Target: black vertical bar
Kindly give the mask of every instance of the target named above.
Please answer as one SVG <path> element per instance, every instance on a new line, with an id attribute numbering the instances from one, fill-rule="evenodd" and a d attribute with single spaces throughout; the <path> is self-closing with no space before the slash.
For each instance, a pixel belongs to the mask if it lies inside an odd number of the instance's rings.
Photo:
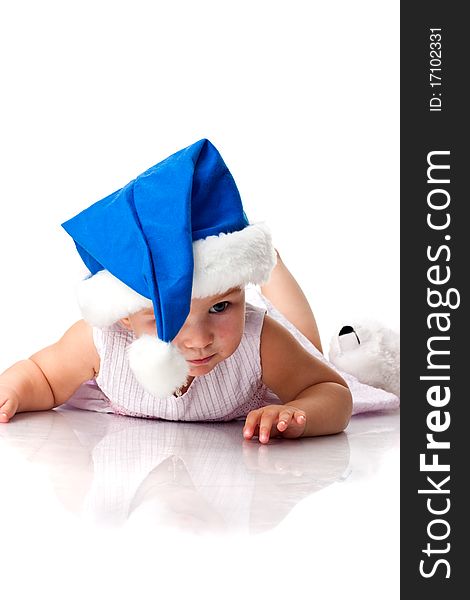
<path id="1" fill-rule="evenodd" d="M 428 1 L 401 3 L 401 262 L 401 380 L 401 431 L 402 435 L 401 486 L 401 592 L 402 598 L 459 598 L 466 595 L 467 556 L 466 545 L 468 495 L 464 491 L 469 452 L 470 428 L 469 410 L 470 398 L 466 377 L 470 374 L 469 317 L 465 312 L 470 274 L 467 262 L 470 255 L 470 231 L 467 206 L 470 201 L 465 179 L 470 170 L 468 102 L 465 97 L 469 70 L 469 25 L 463 13 L 466 3 Z M 434 471 L 426 470 L 434 459 L 437 465 Z M 430 162 L 437 166 L 428 172 Z M 425 458 L 420 466 L 420 454 Z"/>

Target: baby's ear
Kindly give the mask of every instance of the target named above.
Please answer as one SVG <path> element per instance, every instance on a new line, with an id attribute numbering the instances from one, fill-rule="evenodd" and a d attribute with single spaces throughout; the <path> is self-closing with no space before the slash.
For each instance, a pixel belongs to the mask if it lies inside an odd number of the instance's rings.
<path id="1" fill-rule="evenodd" d="M 130 319 L 127 317 L 120 319 L 119 322 L 122 325 L 127 329 L 129 330 L 133 327 L 131 327 Z"/>

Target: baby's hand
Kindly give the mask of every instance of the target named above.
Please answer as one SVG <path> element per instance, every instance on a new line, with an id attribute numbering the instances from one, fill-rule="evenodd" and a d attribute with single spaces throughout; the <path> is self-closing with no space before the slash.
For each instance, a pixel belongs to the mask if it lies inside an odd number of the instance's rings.
<path id="1" fill-rule="evenodd" d="M 285 405 L 269 405 L 259 409 L 251 411 L 247 416 L 243 431 L 243 435 L 246 440 L 252 439 L 253 435 L 258 435 L 260 443 L 268 443 L 270 436 L 279 435 L 286 438 L 296 438 L 301 436 L 305 429 L 306 423 L 306 412 L 300 409 Z"/>
<path id="2" fill-rule="evenodd" d="M 19 402 L 17 394 L 9 388 L 0 384 L 0 423 L 6 423 L 13 417 L 17 410 L 19 405 Z"/>

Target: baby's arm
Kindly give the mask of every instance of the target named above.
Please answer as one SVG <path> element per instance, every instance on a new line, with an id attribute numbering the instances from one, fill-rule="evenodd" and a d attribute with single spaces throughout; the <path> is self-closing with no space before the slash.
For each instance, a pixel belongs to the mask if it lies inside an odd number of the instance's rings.
<path id="1" fill-rule="evenodd" d="M 16 412 L 47 410 L 65 403 L 82 383 L 95 377 L 99 370 L 99 356 L 94 345 L 91 326 L 82 320 L 74 324 L 62 337 L 58 342 L 39 351 L 26 360 L 22 360 L 16 363 L 0 375 L 0 422 L 8 422 Z"/>
<path id="2" fill-rule="evenodd" d="M 316 436 L 337 433 L 343 430 L 348 424 L 352 409 L 352 397 L 345 381 L 329 366 L 309 353 L 283 326 L 270 317 L 266 315 L 261 336 L 260 349 L 263 383 L 281 399 L 282 405 L 272 405 L 253 411 L 248 415 L 244 430 L 244 437 L 250 440 L 258 427 L 260 442 L 267 442 L 271 434 L 281 434 L 285 437 Z"/>

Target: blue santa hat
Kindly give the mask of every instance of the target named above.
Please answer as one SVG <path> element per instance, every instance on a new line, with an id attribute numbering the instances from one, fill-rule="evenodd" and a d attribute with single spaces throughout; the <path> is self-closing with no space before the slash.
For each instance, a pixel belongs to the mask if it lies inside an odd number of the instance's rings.
<path id="1" fill-rule="evenodd" d="M 186 359 L 171 342 L 183 325 L 190 311 L 191 298 L 200 298 L 220 294 L 233 287 L 266 283 L 277 260 L 268 227 L 264 223 L 249 224 L 234 180 L 218 151 L 207 139 L 202 139 L 165 159 L 140 175 L 121 189 L 94 204 L 61 225 L 73 239 L 77 249 L 90 274 L 77 287 L 78 300 L 84 319 L 94 326 L 105 327 L 144 308 L 154 308 L 158 338 L 144 334 L 130 345 L 128 351 L 129 365 L 140 384 L 154 396 L 166 397 L 185 384 L 189 369 Z"/>

